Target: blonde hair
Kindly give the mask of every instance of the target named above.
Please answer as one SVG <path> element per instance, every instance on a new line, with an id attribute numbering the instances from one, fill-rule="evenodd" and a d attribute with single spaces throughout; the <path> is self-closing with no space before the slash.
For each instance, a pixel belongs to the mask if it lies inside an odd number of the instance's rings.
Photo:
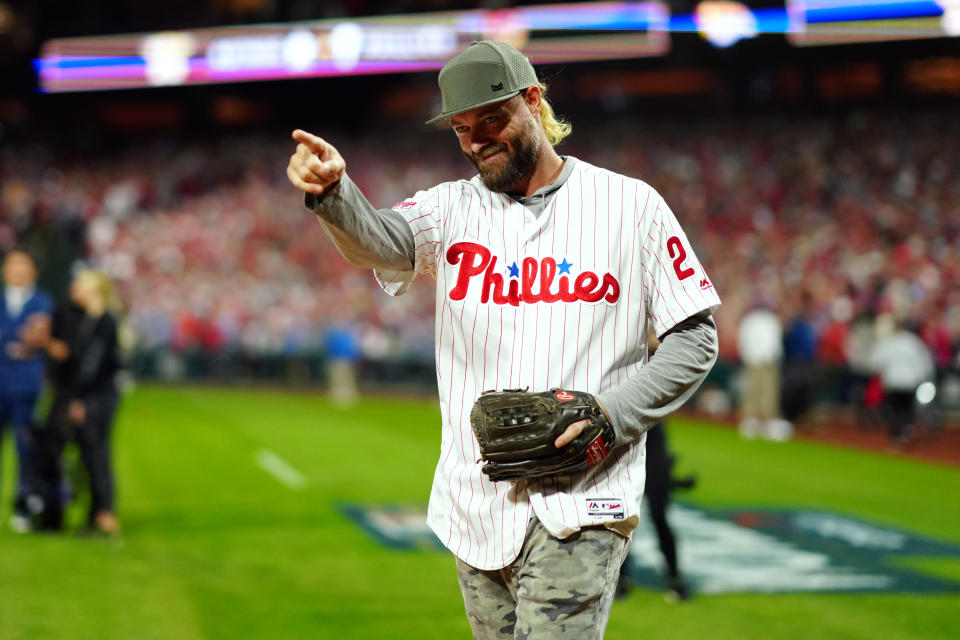
<path id="1" fill-rule="evenodd" d="M 557 117 L 552 107 L 546 99 L 547 86 L 542 83 L 537 83 L 541 91 L 540 119 L 547 138 L 551 145 L 555 147 L 572 133 L 572 126 L 569 122 Z"/>
<path id="2" fill-rule="evenodd" d="M 122 310 L 122 305 L 115 291 L 112 280 L 103 272 L 91 269 L 84 269 L 77 273 L 76 280 L 82 280 L 86 282 L 90 288 L 98 297 L 106 310 L 111 312 L 115 315 L 119 314 Z"/>
<path id="3" fill-rule="evenodd" d="M 112 315 L 116 323 L 118 345 L 123 353 L 130 354 L 136 345 L 136 336 L 124 313 L 123 305 L 117 292 L 112 279 L 104 272 L 92 269 L 84 269 L 75 274 L 74 281 L 84 281 L 103 304 L 104 310 Z"/>

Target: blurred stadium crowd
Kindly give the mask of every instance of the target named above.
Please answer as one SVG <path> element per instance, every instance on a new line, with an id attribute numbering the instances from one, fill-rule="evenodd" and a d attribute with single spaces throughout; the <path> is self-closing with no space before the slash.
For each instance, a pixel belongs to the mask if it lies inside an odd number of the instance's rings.
<path id="1" fill-rule="evenodd" d="M 761 303 L 776 310 L 786 328 L 799 316 L 811 329 L 810 357 L 827 366 L 846 367 L 854 354 L 849 333 L 856 321 L 888 315 L 915 326 L 942 371 L 958 367 L 960 328 L 960 149 L 942 142 L 960 138 L 960 123 L 951 109 L 928 108 L 922 113 L 887 106 L 831 115 L 652 118 L 622 116 L 604 123 L 573 118 L 574 134 L 560 150 L 644 180 L 659 190 L 683 223 L 724 300 L 718 319 L 722 361 L 737 362 L 737 326 L 745 311 Z M 46 247 L 66 229 L 83 229 L 83 260 L 115 277 L 141 351 L 271 354 L 322 352 L 326 332 L 333 327 L 351 327 L 365 356 L 432 358 L 433 288 L 423 282 L 407 296 L 391 300 L 380 292 L 372 276 L 355 271 L 339 256 L 282 173 L 294 145 L 283 135 L 228 136 L 182 145 L 155 138 L 97 158 L 51 147 L 5 148 L 0 154 L 0 250 L 41 237 Z M 342 150 L 350 173 L 376 205 L 387 207 L 422 188 L 472 174 L 452 140 L 424 146 L 424 133 L 413 128 L 405 133 L 375 131 L 362 135 L 320 131 Z"/>

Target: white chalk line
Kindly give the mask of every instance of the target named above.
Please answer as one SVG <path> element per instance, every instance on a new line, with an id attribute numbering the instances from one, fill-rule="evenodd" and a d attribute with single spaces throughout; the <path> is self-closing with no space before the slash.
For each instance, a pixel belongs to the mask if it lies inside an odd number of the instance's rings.
<path id="1" fill-rule="evenodd" d="M 301 490 L 305 488 L 307 484 L 307 480 L 305 476 L 277 454 L 267 449 L 260 449 L 256 455 L 256 463 L 267 472 L 284 485 L 291 489 L 297 490 Z"/>

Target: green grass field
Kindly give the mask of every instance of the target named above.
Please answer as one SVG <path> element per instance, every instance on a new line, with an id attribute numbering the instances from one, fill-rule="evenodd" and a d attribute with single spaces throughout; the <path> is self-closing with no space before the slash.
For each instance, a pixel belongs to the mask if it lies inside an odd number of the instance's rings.
<path id="1" fill-rule="evenodd" d="M 337 409 L 320 394 L 147 387 L 126 398 L 117 424 L 115 452 L 123 533 L 118 539 L 87 538 L 76 534 L 19 536 L 7 530 L 12 477 L 12 441 L 4 442 L 0 545 L 0 640 L 328 638 L 469 638 L 451 555 L 429 551 L 390 552 L 341 515 L 339 504 L 425 504 L 439 447 L 439 411 L 435 402 L 392 398 L 365 399 L 355 410 Z M 797 441 L 785 444 L 741 440 L 734 430 L 675 419 L 670 430 L 670 447 L 681 455 L 681 471 L 696 470 L 701 482 L 685 500 L 704 506 L 812 507 L 840 511 L 949 542 L 960 543 L 960 469 Z M 614 606 L 607 638 L 780 639 L 919 639 L 956 637 L 960 621 L 960 594 L 778 594 L 701 595 L 686 605 L 666 605 L 658 592 L 639 589 Z M 307 479 L 300 491 L 286 486 L 255 463 L 264 448 L 283 458 Z M 919 558 L 912 566 L 960 581 L 960 562 Z"/>

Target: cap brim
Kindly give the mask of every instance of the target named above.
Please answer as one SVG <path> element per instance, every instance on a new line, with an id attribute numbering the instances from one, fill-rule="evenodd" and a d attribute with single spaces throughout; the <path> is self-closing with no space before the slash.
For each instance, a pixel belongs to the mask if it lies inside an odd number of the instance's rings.
<path id="1" fill-rule="evenodd" d="M 445 112 L 443 112 L 425 122 L 425 124 L 432 124 L 449 117 L 477 108 L 504 101 L 509 99 L 521 93 L 525 89 L 520 89 L 509 94 L 497 96 L 491 99 L 486 100 Z"/>

